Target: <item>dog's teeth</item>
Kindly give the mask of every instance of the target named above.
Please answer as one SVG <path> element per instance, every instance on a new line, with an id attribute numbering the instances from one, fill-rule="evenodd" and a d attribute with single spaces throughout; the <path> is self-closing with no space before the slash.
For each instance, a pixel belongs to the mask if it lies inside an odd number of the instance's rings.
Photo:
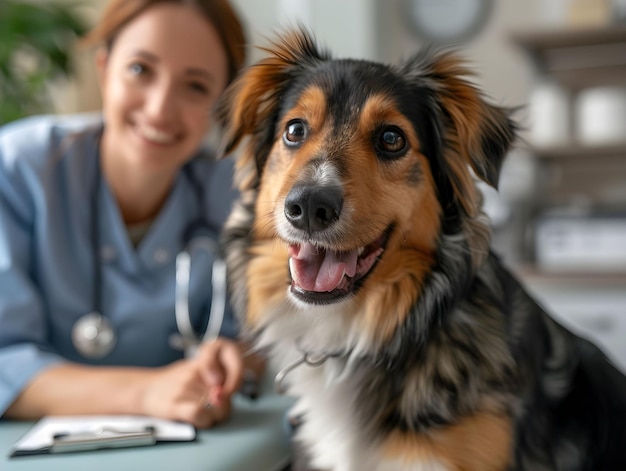
<path id="1" fill-rule="evenodd" d="M 289 257 L 289 264 L 290 274 L 293 278 L 295 271 L 295 262 L 293 258 L 291 257 Z"/>
<path id="2" fill-rule="evenodd" d="M 364 252 L 365 248 L 366 247 L 360 247 L 357 252 L 359 256 Z"/>

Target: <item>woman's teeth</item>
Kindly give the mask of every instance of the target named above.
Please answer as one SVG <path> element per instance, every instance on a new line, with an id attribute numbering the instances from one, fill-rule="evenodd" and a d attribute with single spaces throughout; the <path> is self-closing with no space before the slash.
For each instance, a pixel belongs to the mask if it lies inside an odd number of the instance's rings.
<path id="1" fill-rule="evenodd" d="M 149 127 L 143 127 L 139 129 L 143 137 L 158 144 L 168 144 L 174 142 L 175 138 L 175 134 L 168 133 Z"/>

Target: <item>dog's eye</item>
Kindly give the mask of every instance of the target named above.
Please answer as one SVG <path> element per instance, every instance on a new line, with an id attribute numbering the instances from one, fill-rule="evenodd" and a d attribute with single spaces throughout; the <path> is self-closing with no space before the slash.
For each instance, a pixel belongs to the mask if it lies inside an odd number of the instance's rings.
<path id="1" fill-rule="evenodd" d="M 283 135 L 283 139 L 286 145 L 291 147 L 298 146 L 303 142 L 306 137 L 307 133 L 307 129 L 306 125 L 303 121 L 299 120 L 293 120 L 288 123 L 285 131 Z"/>
<path id="2" fill-rule="evenodd" d="M 389 127 L 385 127 L 378 133 L 377 146 L 384 156 L 390 158 L 398 157 L 405 152 L 407 146 L 407 142 L 405 137 L 401 130 L 394 126 Z"/>

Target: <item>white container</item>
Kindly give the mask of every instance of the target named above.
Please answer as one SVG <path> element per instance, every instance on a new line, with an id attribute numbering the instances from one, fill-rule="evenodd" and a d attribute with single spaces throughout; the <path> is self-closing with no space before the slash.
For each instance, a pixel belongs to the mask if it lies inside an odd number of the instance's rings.
<path id="1" fill-rule="evenodd" d="M 554 271 L 575 271 L 603 273 L 624 273 L 626 269 L 626 217 L 596 216 L 547 216 L 540 219 L 537 223 L 535 233 L 536 256 L 539 267 L 547 272 Z"/>
<path id="2" fill-rule="evenodd" d="M 596 87 L 584 90 L 580 92 L 576 101 L 576 125 L 577 137 L 580 143 L 588 145 L 605 145 L 626 142 L 626 87 Z"/>
<path id="3" fill-rule="evenodd" d="M 533 145 L 540 147 L 545 147 L 556 146 L 568 143 L 570 140 L 570 108 L 569 97 L 566 91 L 556 84 L 547 82 L 536 85 L 531 92 L 529 99 L 529 122 L 530 140 Z"/>

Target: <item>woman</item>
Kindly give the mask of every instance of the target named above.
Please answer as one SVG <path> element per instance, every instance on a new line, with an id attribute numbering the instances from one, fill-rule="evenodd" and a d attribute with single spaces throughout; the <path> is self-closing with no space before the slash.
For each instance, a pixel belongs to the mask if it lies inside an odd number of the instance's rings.
<path id="1" fill-rule="evenodd" d="M 86 41 L 101 45 L 96 57 L 103 104 L 102 117 L 35 117 L 0 128 L 0 416 L 29 420 L 52 414 L 142 414 L 189 422 L 204 429 L 228 417 L 231 395 L 239 388 L 245 367 L 263 370 L 262 362 L 245 356 L 243 348 L 232 339 L 236 334 L 232 321 L 227 315 L 219 339 L 202 344 L 192 358 L 183 358 L 175 320 L 175 257 L 186 245 L 184 233 L 200 218 L 218 232 L 229 211 L 232 199 L 230 163 L 203 158 L 199 149 L 209 127 L 213 104 L 244 62 L 244 36 L 240 22 L 226 0 L 113 0 Z M 211 254 L 200 251 L 192 257 L 188 303 L 191 324 L 201 333 L 206 326 L 211 303 Z"/>

